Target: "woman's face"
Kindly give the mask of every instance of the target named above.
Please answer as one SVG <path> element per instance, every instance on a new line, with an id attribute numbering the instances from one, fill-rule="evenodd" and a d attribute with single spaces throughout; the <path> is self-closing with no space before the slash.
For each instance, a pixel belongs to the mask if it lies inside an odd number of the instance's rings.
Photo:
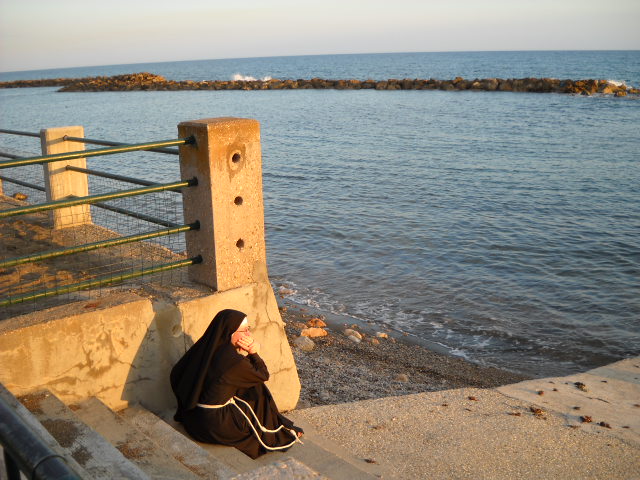
<path id="1" fill-rule="evenodd" d="M 250 329 L 248 325 L 243 325 L 238 328 L 231 336 L 231 342 L 234 347 L 238 347 L 238 341 L 243 338 L 251 338 L 251 334 Z"/>

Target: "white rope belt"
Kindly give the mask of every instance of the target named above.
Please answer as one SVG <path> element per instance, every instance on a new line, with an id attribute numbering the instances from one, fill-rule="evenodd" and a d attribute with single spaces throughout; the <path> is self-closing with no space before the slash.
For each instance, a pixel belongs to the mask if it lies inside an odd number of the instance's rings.
<path id="1" fill-rule="evenodd" d="M 247 414 L 244 411 L 236 402 L 236 400 L 244 404 L 248 408 L 260 429 L 263 433 L 276 433 L 285 428 L 284 425 L 280 425 L 277 429 L 268 429 L 262 425 L 257 416 L 251 407 L 250 404 L 240 398 L 233 396 L 226 403 L 218 405 L 213 405 L 197 403 L 197 406 L 206 409 L 219 409 L 231 404 L 235 406 L 242 415 L 244 416 L 260 444 L 266 449 L 271 451 L 285 449 L 290 447 L 297 442 L 303 444 L 294 430 L 286 428 L 285 431 L 294 436 L 294 440 L 287 445 L 276 447 L 271 447 L 266 445 Z"/>

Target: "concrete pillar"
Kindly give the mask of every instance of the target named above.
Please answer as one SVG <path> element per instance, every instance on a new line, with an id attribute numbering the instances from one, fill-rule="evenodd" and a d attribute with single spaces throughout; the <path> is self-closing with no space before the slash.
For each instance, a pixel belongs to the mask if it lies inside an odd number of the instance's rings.
<path id="1" fill-rule="evenodd" d="M 212 118 L 179 123 L 178 129 L 180 138 L 194 136 L 197 144 L 180 146 L 181 179 L 197 178 L 199 185 L 184 190 L 183 198 L 186 223 L 200 221 L 200 230 L 185 233 L 188 256 L 202 255 L 204 262 L 190 267 L 190 277 L 195 281 L 209 286 L 219 292 L 257 282 L 268 281 L 266 270 L 260 136 L 259 124 L 256 120 L 235 118 Z"/>
<path id="2" fill-rule="evenodd" d="M 66 165 L 86 168 L 86 158 L 47 163 L 43 165 L 47 201 L 52 201 L 65 199 L 71 196 L 83 197 L 88 195 L 88 183 L 87 174 L 65 170 Z M 40 131 L 42 155 L 63 153 L 75 151 L 84 150 L 84 144 L 62 140 L 64 136 L 84 137 L 84 130 L 82 125 L 44 129 Z M 50 214 L 53 228 L 57 229 L 91 223 L 90 205 L 79 205 L 71 207 L 52 210 Z"/>

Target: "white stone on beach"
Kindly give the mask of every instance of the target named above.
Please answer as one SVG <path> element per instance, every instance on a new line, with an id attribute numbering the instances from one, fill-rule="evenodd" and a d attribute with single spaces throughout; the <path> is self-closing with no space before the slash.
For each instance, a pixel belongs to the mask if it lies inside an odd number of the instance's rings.
<path id="1" fill-rule="evenodd" d="M 376 337 L 381 338 L 388 338 L 388 334 L 383 332 L 378 331 L 377 333 L 376 331 Z"/>
<path id="2" fill-rule="evenodd" d="M 293 344 L 298 348 L 303 351 L 304 351 L 308 352 L 313 350 L 315 346 L 315 343 L 308 337 L 304 336 L 300 336 L 293 340 Z"/>
<path id="3" fill-rule="evenodd" d="M 344 335 L 348 337 L 351 336 L 358 338 L 358 340 L 362 340 L 363 336 L 358 332 L 352 329 L 351 329 L 348 328 L 343 331 Z"/>
<path id="4" fill-rule="evenodd" d="M 354 335 L 348 335 L 347 338 L 352 341 L 356 343 L 360 343 L 362 339 Z"/>

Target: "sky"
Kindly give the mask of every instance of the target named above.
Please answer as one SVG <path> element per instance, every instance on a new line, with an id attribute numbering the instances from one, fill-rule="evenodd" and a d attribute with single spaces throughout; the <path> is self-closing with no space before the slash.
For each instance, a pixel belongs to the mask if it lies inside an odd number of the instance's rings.
<path id="1" fill-rule="evenodd" d="M 0 0 L 0 72 L 72 67 L 206 59 L 351 53 L 453 51 L 535 50 L 640 50 L 640 0 L 275 0 L 152 0 Z"/>

